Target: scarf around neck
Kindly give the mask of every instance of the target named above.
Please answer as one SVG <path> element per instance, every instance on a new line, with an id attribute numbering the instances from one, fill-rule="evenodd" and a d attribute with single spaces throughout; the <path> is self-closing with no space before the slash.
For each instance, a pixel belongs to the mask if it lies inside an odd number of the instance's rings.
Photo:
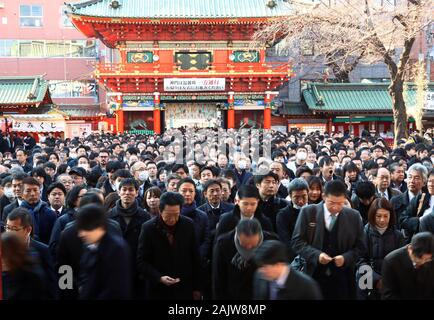
<path id="1" fill-rule="evenodd" d="M 235 232 L 234 241 L 237 252 L 234 256 L 231 262 L 232 264 L 240 270 L 244 270 L 249 267 L 251 261 L 256 251 L 256 249 L 260 247 L 263 241 L 263 233 L 261 232 L 260 236 L 260 240 L 258 244 L 255 248 L 248 250 L 244 248 L 240 245 L 237 232 Z"/>
<path id="2" fill-rule="evenodd" d="M 136 214 L 138 206 L 137 205 L 137 201 L 134 202 L 132 206 L 126 209 L 122 207 L 121 203 L 121 199 L 116 202 L 116 209 L 121 216 L 124 217 L 131 217 L 135 214 Z"/>

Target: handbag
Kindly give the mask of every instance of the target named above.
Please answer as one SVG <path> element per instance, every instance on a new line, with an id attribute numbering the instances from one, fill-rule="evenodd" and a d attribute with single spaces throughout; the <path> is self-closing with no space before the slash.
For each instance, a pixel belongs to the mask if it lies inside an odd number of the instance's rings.
<path id="1" fill-rule="evenodd" d="M 308 244 L 312 245 L 316 227 L 316 211 L 311 211 L 313 212 L 310 212 L 309 220 L 307 232 Z M 301 256 L 297 255 L 294 259 L 291 264 L 291 268 L 296 270 L 302 272 L 306 273 L 307 263 L 305 259 Z"/>

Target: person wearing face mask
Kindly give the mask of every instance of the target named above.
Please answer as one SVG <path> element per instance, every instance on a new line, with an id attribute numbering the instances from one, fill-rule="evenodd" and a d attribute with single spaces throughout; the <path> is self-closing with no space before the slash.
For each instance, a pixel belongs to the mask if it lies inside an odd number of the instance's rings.
<path id="1" fill-rule="evenodd" d="M 89 160 L 87 156 L 81 156 L 77 158 L 77 166 L 82 168 L 86 170 L 86 172 L 89 172 L 90 170 Z"/>
<path id="2" fill-rule="evenodd" d="M 0 218 L 1 216 L 4 208 L 12 202 L 15 198 L 15 197 L 12 186 L 12 175 L 8 175 L 1 180 L 1 185 L 3 189 L 3 196 L 0 197 Z"/>
<path id="3" fill-rule="evenodd" d="M 308 154 L 306 147 L 302 144 L 297 147 L 296 156 L 296 160 L 294 161 L 289 162 L 287 165 L 288 167 L 294 174 L 295 175 L 298 168 L 298 167 L 306 165 L 306 162 Z"/>
<path id="4" fill-rule="evenodd" d="M 142 201 L 144 197 L 145 192 L 150 188 L 154 186 L 153 185 L 149 180 L 149 175 L 144 162 L 140 161 L 138 161 L 132 165 L 130 169 L 131 173 L 136 181 L 138 182 L 140 186 L 139 191 L 139 201 Z"/>
<path id="5" fill-rule="evenodd" d="M 295 178 L 293 177 L 288 176 L 292 173 L 284 164 L 280 162 L 275 161 L 271 163 L 270 167 L 270 171 L 271 171 L 276 174 L 279 178 L 280 184 L 278 190 L 277 196 L 284 199 L 288 196 L 288 188 L 290 181 L 290 177 L 291 179 Z"/>
<path id="6" fill-rule="evenodd" d="M 246 157 L 242 154 L 239 153 L 234 156 L 234 163 L 235 169 L 233 170 L 235 174 L 237 180 L 236 183 L 237 187 L 247 183 L 252 176 L 252 173 L 247 171 L 247 167 L 248 165 Z"/>
<path id="7" fill-rule="evenodd" d="M 279 237 L 282 242 L 286 245 L 288 253 L 289 261 L 292 261 L 296 255 L 291 246 L 291 241 L 296 222 L 299 215 L 301 209 L 308 204 L 308 196 L 309 188 L 307 182 L 301 178 L 297 178 L 292 180 L 288 188 L 289 194 L 291 201 L 285 208 L 279 210 L 277 214 L 276 223 L 276 230 Z"/>

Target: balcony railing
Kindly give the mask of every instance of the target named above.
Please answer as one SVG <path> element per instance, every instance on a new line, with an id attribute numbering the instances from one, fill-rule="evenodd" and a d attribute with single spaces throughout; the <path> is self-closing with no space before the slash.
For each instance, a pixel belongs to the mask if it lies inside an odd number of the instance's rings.
<path id="1" fill-rule="evenodd" d="M 188 75 L 190 73 L 216 74 L 239 73 L 278 73 L 280 74 L 289 72 L 291 66 L 287 63 L 277 62 L 267 62 L 265 63 L 215 63 L 205 70 L 181 70 L 176 64 L 170 63 L 131 64 L 119 63 L 102 63 L 97 66 L 97 69 L 100 74 L 148 74 L 169 73 L 184 74 Z"/>

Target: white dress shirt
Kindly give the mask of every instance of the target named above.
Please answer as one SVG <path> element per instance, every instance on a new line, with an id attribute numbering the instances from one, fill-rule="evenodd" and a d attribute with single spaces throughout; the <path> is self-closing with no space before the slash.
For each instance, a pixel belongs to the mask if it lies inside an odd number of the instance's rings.
<path id="1" fill-rule="evenodd" d="M 429 204 L 429 208 L 424 211 L 422 215 L 423 216 L 430 214 L 433 211 L 434 207 L 434 196 L 431 196 Z"/>
<path id="2" fill-rule="evenodd" d="M 417 196 L 410 191 L 408 191 L 409 201 L 410 203 L 411 201 L 414 197 L 415 197 Z"/>
<path id="3" fill-rule="evenodd" d="M 323 204 L 324 208 L 324 219 L 326 228 L 329 230 L 330 224 L 332 220 L 331 215 L 332 215 L 327 208 L 326 204 L 325 203 Z M 338 214 L 335 214 L 336 218 L 337 218 L 340 213 L 336 213 Z"/>

